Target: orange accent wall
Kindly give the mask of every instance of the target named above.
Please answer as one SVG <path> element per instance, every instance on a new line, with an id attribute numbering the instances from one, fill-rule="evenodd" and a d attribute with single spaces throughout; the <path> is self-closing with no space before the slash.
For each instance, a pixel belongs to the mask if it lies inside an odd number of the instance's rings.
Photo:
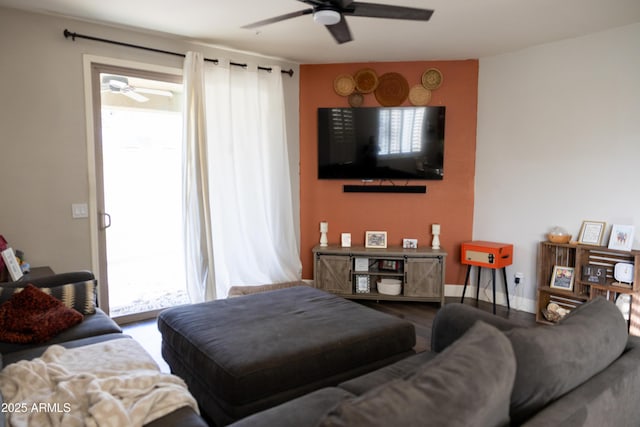
<path id="1" fill-rule="evenodd" d="M 417 238 L 419 246 L 431 246 L 431 223 L 441 223 L 441 247 L 448 252 L 446 271 L 446 283 L 463 283 L 466 269 L 460 262 L 460 243 L 472 239 L 476 138 L 478 60 L 453 61 L 358 63 L 305 65 L 300 66 L 300 151 L 301 255 L 303 266 L 303 279 L 313 278 L 313 265 L 312 248 L 319 243 L 319 223 L 324 220 L 329 222 L 328 242 L 339 246 L 341 232 L 349 232 L 352 236 L 352 245 L 364 245 L 365 230 L 388 231 L 388 246 L 402 246 L 402 238 Z M 359 184 L 356 180 L 317 180 L 317 107 L 348 107 L 348 99 L 336 94 L 333 88 L 334 77 L 344 73 L 353 74 L 365 67 L 373 68 L 379 76 L 387 72 L 398 72 L 406 78 L 410 87 L 420 83 L 422 74 L 427 68 L 436 67 L 443 73 L 443 85 L 433 92 L 429 105 L 446 106 L 444 177 L 442 181 L 411 181 L 410 184 L 427 185 L 427 194 L 347 193 L 343 192 L 343 184 Z M 366 94 L 363 106 L 379 106 L 373 94 Z M 404 105 L 410 105 L 408 99 Z"/>

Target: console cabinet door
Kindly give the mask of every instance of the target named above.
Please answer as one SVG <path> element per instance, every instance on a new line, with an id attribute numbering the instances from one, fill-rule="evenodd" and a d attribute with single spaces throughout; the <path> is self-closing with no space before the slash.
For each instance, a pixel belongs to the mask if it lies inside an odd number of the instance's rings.
<path id="1" fill-rule="evenodd" d="M 404 295 L 415 297 L 441 297 L 443 292 L 442 286 L 443 280 L 442 281 L 443 266 L 441 258 L 407 258 L 405 265 L 406 282 L 404 288 Z"/>
<path id="2" fill-rule="evenodd" d="M 324 255 L 320 254 L 316 256 L 314 287 L 337 294 L 352 294 L 351 277 L 351 258 L 348 256 Z"/>

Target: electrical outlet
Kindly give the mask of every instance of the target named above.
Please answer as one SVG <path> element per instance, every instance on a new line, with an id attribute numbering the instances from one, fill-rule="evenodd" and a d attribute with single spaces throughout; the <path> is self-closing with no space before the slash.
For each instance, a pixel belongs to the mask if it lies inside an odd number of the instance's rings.
<path id="1" fill-rule="evenodd" d="M 518 272 L 516 273 L 515 274 L 515 282 L 516 286 L 523 283 L 524 275 L 522 272 Z"/>

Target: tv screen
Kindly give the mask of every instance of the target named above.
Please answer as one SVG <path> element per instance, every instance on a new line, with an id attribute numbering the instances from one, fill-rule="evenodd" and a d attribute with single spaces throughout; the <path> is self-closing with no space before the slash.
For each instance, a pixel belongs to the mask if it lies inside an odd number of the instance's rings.
<path id="1" fill-rule="evenodd" d="M 428 107 L 371 107 L 349 108 L 318 108 L 318 179 L 402 179 L 443 180 L 445 117 L 445 106 Z"/>

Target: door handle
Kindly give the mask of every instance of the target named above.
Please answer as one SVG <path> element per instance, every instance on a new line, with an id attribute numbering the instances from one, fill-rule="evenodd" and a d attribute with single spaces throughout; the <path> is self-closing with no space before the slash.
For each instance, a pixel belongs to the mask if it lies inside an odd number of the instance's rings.
<path id="1" fill-rule="evenodd" d="M 101 227 L 105 230 L 111 227 L 112 222 L 111 221 L 111 217 L 108 213 L 104 212 L 103 214 L 102 212 L 103 220 L 103 227 Z"/>

